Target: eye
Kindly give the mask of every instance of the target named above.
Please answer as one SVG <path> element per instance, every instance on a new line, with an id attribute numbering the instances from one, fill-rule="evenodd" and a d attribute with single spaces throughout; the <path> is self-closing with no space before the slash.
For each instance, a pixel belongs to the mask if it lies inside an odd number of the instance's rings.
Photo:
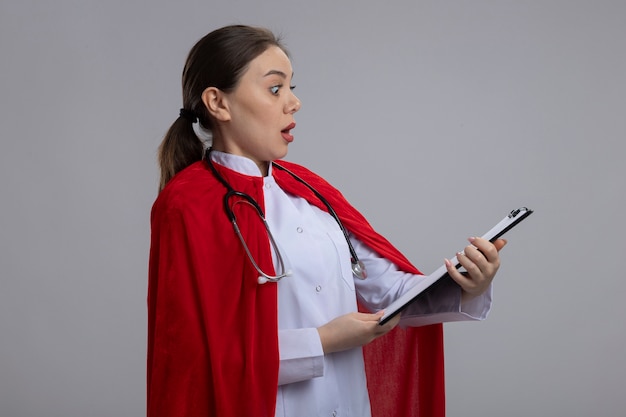
<path id="1" fill-rule="evenodd" d="M 270 87 L 270 91 L 273 95 L 277 95 L 279 91 L 282 86 L 283 85 L 278 85 Z"/>
<path id="2" fill-rule="evenodd" d="M 294 85 L 293 85 L 291 87 L 290 85 L 290 90 L 294 91 L 293 90 L 297 87 Z"/>

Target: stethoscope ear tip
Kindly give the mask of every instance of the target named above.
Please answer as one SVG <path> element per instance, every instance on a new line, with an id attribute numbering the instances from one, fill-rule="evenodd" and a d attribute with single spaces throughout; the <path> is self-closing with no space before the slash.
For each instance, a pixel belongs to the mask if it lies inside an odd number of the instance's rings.
<path id="1" fill-rule="evenodd" d="M 261 285 L 267 283 L 268 281 L 268 279 L 262 276 L 259 276 L 257 281 L 259 282 L 257 283 Z"/>

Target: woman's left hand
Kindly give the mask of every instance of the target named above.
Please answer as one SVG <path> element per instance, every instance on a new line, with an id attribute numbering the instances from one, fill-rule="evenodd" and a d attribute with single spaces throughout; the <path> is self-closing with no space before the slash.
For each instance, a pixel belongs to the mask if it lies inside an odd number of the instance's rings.
<path id="1" fill-rule="evenodd" d="M 469 238 L 470 245 L 466 246 L 463 252 L 457 253 L 457 259 L 461 265 L 468 272 L 462 273 L 455 268 L 449 260 L 445 260 L 447 271 L 450 277 L 463 289 L 462 300 L 466 301 L 480 295 L 485 292 L 490 285 L 500 265 L 499 251 L 508 243 L 503 239 L 498 239 L 493 243 L 481 238 Z"/>

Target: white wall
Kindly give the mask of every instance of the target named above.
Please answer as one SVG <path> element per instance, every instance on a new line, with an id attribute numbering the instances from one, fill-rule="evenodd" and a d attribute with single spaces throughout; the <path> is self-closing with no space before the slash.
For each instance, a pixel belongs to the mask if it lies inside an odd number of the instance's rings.
<path id="1" fill-rule="evenodd" d="M 324 174 L 426 273 L 436 268 L 472 235 L 480 234 L 512 209 L 525 204 L 537 212 L 510 235 L 496 283 L 494 311 L 486 322 L 446 325 L 448 416 L 619 416 L 626 407 L 624 345 L 626 340 L 623 267 L 625 225 L 621 218 L 625 202 L 624 133 L 626 129 L 626 3 L 619 1 L 321 1 L 136 1 L 4 0 L 0 5 L 0 317 L 0 415 L 9 417 L 136 416 L 144 415 L 147 263 L 149 236 L 149 212 L 157 187 L 156 147 L 180 108 L 180 72 L 189 47 L 208 31 L 229 23 L 261 24 L 283 34 L 292 53 L 297 93 L 303 102 L 289 158 Z"/>

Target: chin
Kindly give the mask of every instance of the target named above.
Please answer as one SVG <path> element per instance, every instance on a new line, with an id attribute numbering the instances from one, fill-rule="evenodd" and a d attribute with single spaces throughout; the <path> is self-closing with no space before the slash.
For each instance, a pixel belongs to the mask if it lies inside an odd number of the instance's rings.
<path id="1" fill-rule="evenodd" d="M 274 158 L 275 160 L 280 159 L 282 159 L 286 157 L 288 153 L 288 148 L 286 145 L 283 150 L 275 152 L 274 154 Z"/>

